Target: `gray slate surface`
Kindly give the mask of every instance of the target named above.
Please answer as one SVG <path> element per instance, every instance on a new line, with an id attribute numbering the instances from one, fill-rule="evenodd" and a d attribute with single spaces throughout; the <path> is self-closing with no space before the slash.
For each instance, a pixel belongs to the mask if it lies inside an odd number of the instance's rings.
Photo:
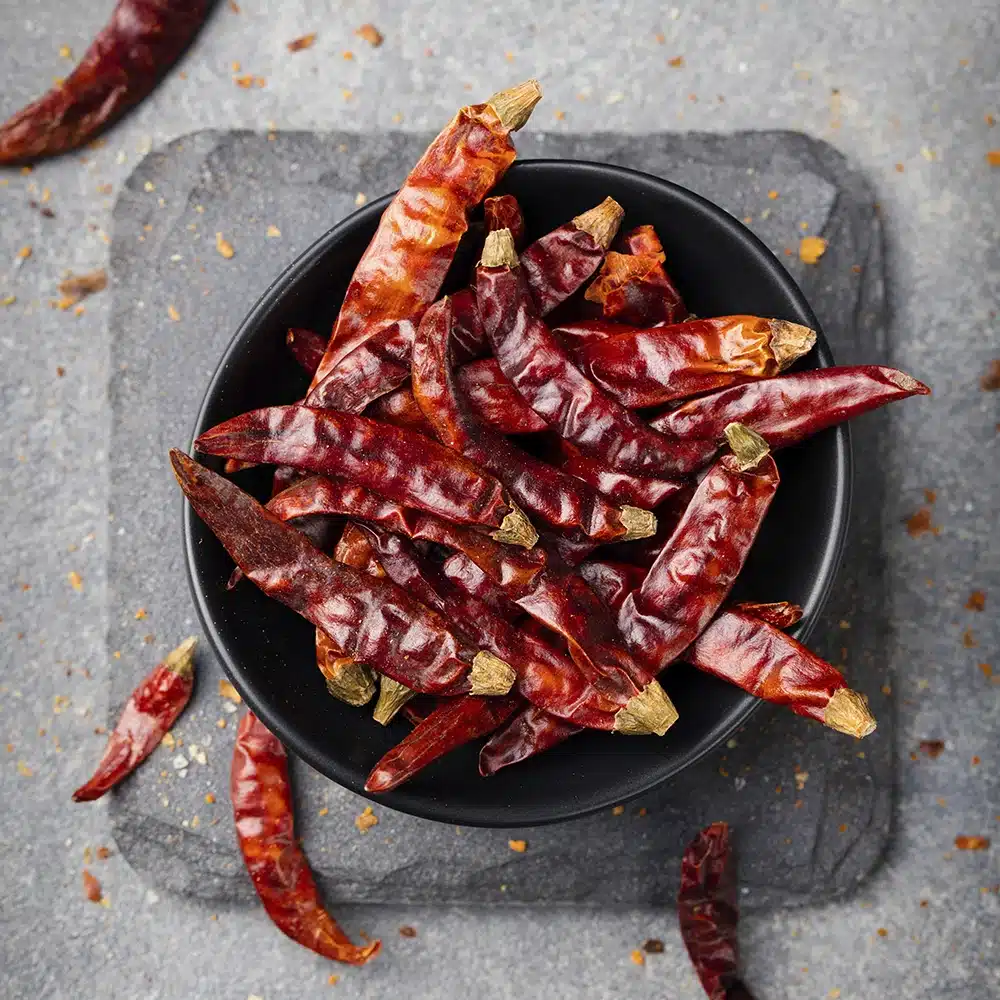
<path id="1" fill-rule="evenodd" d="M 892 717 L 880 688 L 889 680 L 883 646 L 884 620 L 861 607 L 884 607 L 878 516 L 882 503 L 881 463 L 861 462 L 852 549 L 829 611 L 814 633 L 814 643 L 845 666 L 853 685 L 871 696 L 881 729 L 862 744 L 785 713 L 762 711 L 736 738 L 663 789 L 630 803 L 626 816 L 602 815 L 531 831 L 462 830 L 379 808 L 380 824 L 369 836 L 343 836 L 367 802 L 301 765 L 294 772 L 304 845 L 332 900 L 355 902 L 665 904 L 676 896 L 681 849 L 698 828 L 723 817 L 738 830 L 746 907 L 815 901 L 853 889 L 879 858 L 889 832 L 892 790 Z M 390 135 L 233 134 L 199 133 L 147 157 L 130 176 L 114 211 L 112 353 L 118 368 L 112 379 L 111 509 L 115 518 L 109 569 L 110 653 L 121 652 L 120 668 L 111 675 L 110 724 L 147 663 L 197 627 L 183 567 L 178 495 L 164 457 L 171 444 L 186 447 L 208 377 L 247 306 L 276 275 L 268 224 L 302 247 L 351 210 L 360 183 L 379 191 L 395 188 L 431 137 Z M 782 196 L 757 224 L 759 235 L 784 259 L 785 235 L 799 221 L 830 238 L 831 251 L 815 269 L 793 262 L 839 359 L 879 361 L 885 354 L 880 233 L 868 184 L 830 147 L 794 134 L 724 136 L 526 136 L 519 153 L 612 161 L 670 177 L 733 210 L 778 189 Z M 125 857 L 156 885 L 212 900 L 253 899 L 254 893 L 238 856 L 230 822 L 207 825 L 204 790 L 225 788 L 233 736 L 217 692 L 221 670 L 208 646 L 202 646 L 197 695 L 174 735 L 206 750 L 207 764 L 185 763 L 185 749 L 162 749 L 114 798 L 111 809 L 115 840 Z M 879 452 L 878 419 L 859 428 L 858 448 L 866 457 Z M 240 250 L 228 261 L 215 251 L 215 232 L 222 232 Z M 507 848 L 508 837 L 528 837 L 532 849 L 522 857 Z M 808 776 L 796 792 L 795 770 Z M 155 641 L 141 639 L 153 621 Z M 182 323 L 167 317 L 172 304 Z M 134 619 L 140 605 L 150 618 Z"/>
<path id="2" fill-rule="evenodd" d="M 884 642 L 895 677 L 897 802 L 887 859 L 852 897 L 824 905 L 747 914 L 740 927 L 746 977 L 760 1000 L 911 998 L 915 1000 L 982 1000 L 1000 995 L 996 929 L 1000 915 L 997 852 L 955 853 L 952 839 L 960 833 L 1000 837 L 1000 774 L 996 759 L 1000 690 L 976 665 L 997 662 L 1000 537 L 996 529 L 998 395 L 980 392 L 978 381 L 998 349 L 1000 174 L 984 161 L 1000 140 L 983 115 L 1000 116 L 996 3 L 980 0 L 944 7 L 926 0 L 828 5 L 693 0 L 670 7 L 647 2 L 489 5 L 241 0 L 239 15 L 222 5 L 177 72 L 97 149 L 38 166 L 30 176 L 0 171 L 0 297 L 16 293 L 16 305 L 0 308 L 0 477 L 4 491 L 0 668 L 0 765 L 0 993 L 17 997 L 204 1000 L 469 996 L 702 1000 L 670 912 L 652 908 L 341 907 L 337 915 L 352 933 L 363 927 L 387 944 L 378 962 L 327 985 L 330 965 L 277 935 L 259 910 L 154 893 L 119 855 L 95 867 L 111 904 L 107 909 L 86 902 L 79 889 L 83 847 L 110 842 L 107 804 L 71 808 L 68 795 L 86 776 L 104 740 L 92 730 L 107 710 L 106 593 L 109 410 L 106 389 L 112 367 L 107 326 L 111 294 L 94 296 L 81 317 L 49 309 L 60 272 L 106 266 L 111 210 L 118 190 L 143 153 L 199 128 L 436 130 L 460 105 L 530 74 L 540 77 L 546 96 L 529 128 L 574 133 L 792 128 L 828 140 L 862 167 L 875 185 L 885 228 L 894 363 L 933 384 L 935 397 L 891 411 L 883 521 L 888 589 Z M 80 54 L 114 3 L 0 2 L 0 117 L 10 114 L 67 72 L 58 45 Z M 925 488 L 936 489 L 939 536 L 908 537 L 901 521 L 922 504 Z M 242 90 L 232 84 L 232 60 L 267 78 L 266 89 Z M 650 935 L 664 940 L 665 951 L 637 968 L 628 953 Z M 352 35 L 363 21 L 374 21 L 387 40 L 373 51 Z M 910 756 L 924 737 L 947 741 L 938 760 Z M 290 56 L 284 42 L 315 29 L 314 48 Z M 28 203 L 47 187 L 56 218 L 46 220 Z M 987 592 L 986 613 L 963 608 L 971 589 Z M 14 254 L 27 243 L 34 254 L 15 270 Z M 277 271 L 297 248 L 275 247 Z M 417 927 L 417 940 L 398 938 L 401 923 Z M 82 575 L 82 592 L 69 587 L 70 569 Z M 739 208 L 755 216 L 768 205 L 755 201 Z M 53 712 L 55 695 L 71 699 L 64 711 Z M 961 643 L 968 627 L 978 646 Z"/>

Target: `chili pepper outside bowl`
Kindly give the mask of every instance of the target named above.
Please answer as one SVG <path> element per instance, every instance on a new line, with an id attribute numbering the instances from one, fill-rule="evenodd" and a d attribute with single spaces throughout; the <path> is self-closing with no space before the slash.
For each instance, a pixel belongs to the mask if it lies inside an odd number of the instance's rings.
<path id="1" fill-rule="evenodd" d="M 454 824 L 496 827 L 536 825 L 574 818 L 621 803 L 661 784 L 723 742 L 760 704 L 740 690 L 678 662 L 660 677 L 681 716 L 664 738 L 585 732 L 539 756 L 483 779 L 476 768 L 480 741 L 449 754 L 397 790 L 375 797 L 362 789 L 373 764 L 410 730 L 401 717 L 385 728 L 372 721 L 369 709 L 352 708 L 330 697 L 315 663 L 313 626 L 245 581 L 229 592 L 225 586 L 233 565 L 221 545 L 186 502 L 183 508 L 184 546 L 190 585 L 203 630 L 227 673 L 250 707 L 292 751 L 335 782 L 387 806 L 422 817 Z M 574 161 L 526 160 L 513 165 L 497 190 L 516 195 L 523 208 L 530 241 L 612 195 L 625 209 L 624 230 L 646 222 L 655 226 L 663 244 L 668 269 L 693 313 L 704 316 L 744 313 L 789 319 L 817 330 L 817 346 L 797 367 L 827 367 L 834 363 L 817 320 L 794 281 L 765 245 L 725 211 L 679 185 L 623 167 Z M 195 425 L 193 438 L 220 421 L 254 408 L 298 401 L 307 389 L 307 379 L 284 345 L 288 327 L 331 328 L 348 282 L 392 195 L 386 195 L 344 219 L 299 256 L 266 290 L 236 332 L 212 378 Z M 849 431 L 840 425 L 776 456 L 783 481 L 733 596 L 737 599 L 797 601 L 805 615 L 793 634 L 804 641 L 811 632 L 834 581 L 846 535 L 850 504 L 851 460 Z M 467 284 L 478 244 L 460 252 L 444 288 L 450 292 Z M 269 497 L 271 474 L 269 467 L 238 473 L 239 482 L 263 502 Z M 221 460 L 200 458 L 221 472 Z"/>

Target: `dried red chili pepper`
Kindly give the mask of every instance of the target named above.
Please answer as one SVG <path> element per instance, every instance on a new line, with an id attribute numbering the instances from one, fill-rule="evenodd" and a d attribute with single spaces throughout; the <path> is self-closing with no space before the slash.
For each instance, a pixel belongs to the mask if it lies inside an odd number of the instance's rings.
<path id="1" fill-rule="evenodd" d="M 413 430 L 435 440 L 434 431 L 416 401 L 409 387 L 405 386 L 393 392 L 378 398 L 365 409 L 364 414 L 376 420 Z"/>
<path id="2" fill-rule="evenodd" d="M 421 314 L 437 297 L 460 240 L 468 226 L 467 216 L 504 174 L 516 156 L 509 135 L 524 125 L 542 94 L 536 81 L 530 80 L 492 96 L 483 104 L 462 108 L 426 150 L 382 216 L 377 231 L 361 259 L 350 282 L 325 355 L 312 383 L 309 404 L 328 406 L 321 383 L 345 355 L 375 334 L 394 326 L 401 330 L 418 322 Z"/>
<path id="3" fill-rule="evenodd" d="M 597 267 L 620 222 L 623 212 L 620 206 L 611 198 L 539 239 L 526 250 L 523 261 L 529 288 L 543 315 L 575 292 Z M 412 345 L 417 323 L 413 321 L 388 327 L 376 333 L 340 359 L 326 376 L 322 388 L 317 387 L 308 400 L 309 404 L 358 413 L 376 399 L 402 385 L 409 376 Z M 467 289 L 454 295 L 454 360 L 457 364 L 490 353 L 489 342 L 482 328 L 474 293 Z"/>
<path id="4" fill-rule="evenodd" d="M 655 518 L 650 512 L 628 505 L 617 508 L 587 484 L 529 455 L 503 436 L 482 425 L 474 416 L 458 389 L 452 371 L 449 341 L 453 319 L 450 299 L 446 297 L 427 310 L 418 329 L 413 348 L 411 377 L 413 394 L 441 443 L 495 475 L 502 482 L 516 502 L 529 514 L 562 531 L 578 532 L 599 541 L 628 540 L 647 537 L 655 532 Z"/>
<path id="5" fill-rule="evenodd" d="M 710 1000 L 753 1000 L 751 993 L 738 976 L 739 958 L 737 936 L 738 909 L 735 876 L 730 857 L 729 831 L 726 823 L 714 823 L 700 832 L 685 849 L 682 861 L 678 907 L 681 935 L 700 981 Z"/>
<path id="6" fill-rule="evenodd" d="M 836 730 L 861 738 L 875 731 L 876 724 L 862 695 L 848 688 L 842 673 L 776 627 L 760 619 L 760 606 L 751 615 L 746 606 L 721 613 L 683 654 L 683 659 L 705 672 L 721 678 L 764 700 L 789 707 L 797 714 L 819 721 Z M 765 608 L 764 614 L 774 614 Z"/>
<path id="7" fill-rule="evenodd" d="M 517 763 L 547 750 L 581 731 L 580 727 L 550 714 L 533 705 L 529 705 L 521 710 L 504 728 L 491 737 L 480 751 L 479 760 L 479 771 L 484 777 L 495 773 L 502 768 Z"/>
<path id="8" fill-rule="evenodd" d="M 778 470 L 763 438 L 736 423 L 725 430 L 733 452 L 719 459 L 703 479 L 679 522 L 640 587 L 626 597 L 618 614 L 618 626 L 633 654 L 654 678 L 704 631 L 729 592 L 748 554 L 779 483 Z"/>
<path id="9" fill-rule="evenodd" d="M 753 379 L 776 376 L 813 347 L 817 334 L 804 326 L 786 321 L 739 315 L 702 319 L 645 329 L 619 327 L 614 336 L 581 344 L 570 332 L 567 339 L 578 344 L 573 355 L 578 366 L 593 382 L 627 408 L 651 407 Z M 554 331 L 557 337 L 564 336 L 561 329 Z"/>
<path id="10" fill-rule="evenodd" d="M 385 792 L 397 787 L 446 753 L 496 729 L 506 721 L 523 703 L 519 697 L 485 698 L 469 696 L 448 700 L 424 719 L 396 746 L 383 756 L 371 771 L 365 785 L 366 792 Z"/>
<path id="11" fill-rule="evenodd" d="M 624 253 L 635 255 L 648 255 L 657 257 L 662 263 L 665 258 L 662 244 L 653 226 L 646 224 L 637 227 L 622 235 L 619 241 L 621 245 L 620 249 Z"/>
<path id="12" fill-rule="evenodd" d="M 689 445 L 658 435 L 584 376 L 539 317 L 526 284 L 509 233 L 499 231 L 488 235 L 477 275 L 477 296 L 481 318 L 501 369 L 533 409 L 562 436 L 588 455 L 615 469 L 639 475 L 673 475 L 690 471 Z"/>
<path id="13" fill-rule="evenodd" d="M 456 373 L 459 389 L 478 419 L 496 431 L 505 434 L 530 434 L 546 430 L 548 426 L 544 419 L 531 409 L 509 379 L 502 373 L 495 358 L 490 357 L 472 361 L 460 366 Z"/>
<path id="14" fill-rule="evenodd" d="M 901 371 L 881 366 L 844 366 L 798 372 L 777 379 L 746 383 L 693 400 L 653 420 L 650 425 L 664 433 L 689 441 L 698 440 L 713 444 L 722 440 L 725 427 L 732 422 L 741 422 L 764 436 L 772 449 L 777 450 L 797 443 L 819 431 L 891 402 L 912 396 L 930 394 L 930 388 Z"/>
<path id="15" fill-rule="evenodd" d="M 312 376 L 318 368 L 326 348 L 326 339 L 316 332 L 305 328 L 289 328 L 286 335 L 286 343 L 293 356 L 306 373 Z"/>
<path id="16" fill-rule="evenodd" d="M 331 559 L 312 546 L 306 536 L 279 520 L 231 482 L 201 466 L 176 449 L 169 453 L 176 477 L 191 504 L 252 582 L 323 630 L 342 653 L 393 677 L 413 690 L 446 694 L 506 694 L 514 680 L 513 670 L 491 654 L 468 647 L 451 633 L 447 623 L 436 613 L 417 602 L 389 580 L 370 577 Z"/>
<path id="17" fill-rule="evenodd" d="M 521 208 L 517 200 L 512 194 L 487 197 L 484 202 L 484 218 L 487 231 L 493 231 L 506 228 L 511 231 L 515 244 L 519 248 L 523 243 L 525 232 L 525 223 Z"/>
<path id="18" fill-rule="evenodd" d="M 242 855 L 256 891 L 273 923 L 291 939 L 327 958 L 357 966 L 363 965 L 380 951 L 381 943 L 377 940 L 362 946 L 354 945 L 321 903 L 312 871 L 295 835 L 293 807 L 286 752 L 281 743 L 249 710 L 238 727 L 231 768 L 230 791 L 236 830 Z"/>
<path id="19" fill-rule="evenodd" d="M 512 623 L 525 618 L 525 614 L 468 556 L 459 551 L 449 556 L 442 565 L 442 572 L 447 578 L 467 593 L 483 602 L 497 615 Z"/>
<path id="20" fill-rule="evenodd" d="M 109 737 L 105 751 L 92 777 L 73 793 L 73 800 L 79 802 L 96 800 L 134 771 L 139 764 L 149 756 L 186 707 L 192 693 L 194 681 L 193 657 L 197 639 L 191 636 L 170 653 L 138 686 L 127 701 L 118 722 Z"/>
<path id="21" fill-rule="evenodd" d="M 258 409 L 223 422 L 200 435 L 194 445 L 200 452 L 247 461 L 280 463 L 326 475 L 343 476 L 401 502 L 459 522 L 495 527 L 497 539 L 530 547 L 536 539 L 533 529 L 498 481 L 453 452 L 408 429 L 382 424 L 362 416 L 297 406 Z"/>
<path id="22" fill-rule="evenodd" d="M 0 125 L 0 164 L 10 164 L 64 153 L 86 143 L 147 96 L 183 53 L 207 17 L 210 6 L 208 0 L 118 0 L 109 22 L 102 28 L 67 79 Z"/>

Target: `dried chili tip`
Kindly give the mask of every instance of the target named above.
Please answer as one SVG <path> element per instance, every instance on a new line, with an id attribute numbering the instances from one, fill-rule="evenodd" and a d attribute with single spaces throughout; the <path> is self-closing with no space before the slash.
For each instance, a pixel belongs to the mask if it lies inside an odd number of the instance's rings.
<path id="1" fill-rule="evenodd" d="M 516 679 L 516 673 L 507 662 L 487 651 L 481 649 L 474 657 L 469 673 L 470 691 L 471 695 L 490 696 L 506 695 L 511 689 Z"/>
<path id="2" fill-rule="evenodd" d="M 486 267 L 505 267 L 510 268 L 517 267 L 519 263 L 513 236 L 510 230 L 505 228 L 488 233 L 485 240 L 479 266 Z"/>
<path id="3" fill-rule="evenodd" d="M 533 548 L 538 540 L 538 533 L 530 521 L 521 509 L 512 503 L 511 510 L 503 519 L 499 528 L 489 536 L 495 540 L 502 543 L 516 545 L 529 549 Z"/>
<path id="4" fill-rule="evenodd" d="M 527 122 L 534 108 L 541 99 L 542 93 L 537 80 L 531 79 L 513 87 L 494 94 L 486 102 L 494 111 L 504 127 L 509 131 L 517 131 Z"/>
<path id="5" fill-rule="evenodd" d="M 621 205 L 612 198 L 608 196 L 602 203 L 576 217 L 572 221 L 577 229 L 589 233 L 600 247 L 606 250 L 611 244 L 618 232 L 625 213 Z"/>
<path id="6" fill-rule="evenodd" d="M 764 438 L 750 428 L 742 424 L 734 422 L 726 426 L 724 433 L 730 448 L 736 460 L 739 470 L 744 472 L 754 468 L 770 453 L 770 449 Z"/>
<path id="7" fill-rule="evenodd" d="M 812 349 L 816 341 L 816 332 L 805 326 L 783 320 L 769 320 L 771 332 L 770 348 L 781 372 Z"/>
<path id="8" fill-rule="evenodd" d="M 373 714 L 373 719 L 382 725 L 387 725 L 412 697 L 416 693 L 405 685 L 383 674 L 379 679 L 379 696 Z"/>
<path id="9" fill-rule="evenodd" d="M 623 708 L 619 709 L 615 716 L 613 731 L 628 735 L 647 735 L 654 734 L 662 737 L 677 720 L 679 715 L 674 705 L 658 681 L 654 679 L 639 693 L 633 696 Z"/>
<path id="10" fill-rule="evenodd" d="M 626 529 L 626 533 L 615 541 L 625 542 L 654 536 L 657 528 L 657 520 L 655 515 L 650 511 L 628 505 L 623 505 L 620 510 L 622 524 Z"/>
<path id="11" fill-rule="evenodd" d="M 877 727 L 876 721 L 869 711 L 866 698 L 859 693 L 847 688 L 841 688 L 836 691 L 825 708 L 823 718 L 824 724 L 838 731 L 860 739 L 873 733 Z"/>
<path id="12" fill-rule="evenodd" d="M 193 677 L 194 669 L 193 665 L 194 653 L 198 640 L 197 636 L 190 636 L 166 656 L 162 664 L 164 668 L 187 680 Z"/>

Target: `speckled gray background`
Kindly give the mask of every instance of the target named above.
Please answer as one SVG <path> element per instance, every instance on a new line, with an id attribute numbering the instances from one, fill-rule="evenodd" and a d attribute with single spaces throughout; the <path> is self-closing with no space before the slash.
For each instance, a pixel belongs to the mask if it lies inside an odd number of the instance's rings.
<path id="1" fill-rule="evenodd" d="M 996 761 L 998 691 L 977 665 L 997 662 L 998 541 L 997 396 L 979 392 L 978 380 L 999 350 L 995 312 L 1000 274 L 997 246 L 1000 171 L 987 167 L 985 153 L 1000 146 L 984 115 L 1000 116 L 997 9 L 993 3 L 812 4 L 736 2 L 509 5 L 495 11 L 454 4 L 244 2 L 238 15 L 223 4 L 176 74 L 99 149 L 0 180 L 0 299 L 18 297 L 1 310 L 4 522 L 0 727 L 5 743 L 0 771 L 0 957 L 5 995 L 38 997 L 289 998 L 329 996 L 329 965 L 280 938 L 253 908 L 211 907 L 152 892 L 117 856 L 94 865 L 111 903 L 106 910 L 81 899 L 82 851 L 110 838 L 106 806 L 70 808 L 67 797 L 88 769 L 101 741 L 91 731 L 105 713 L 108 521 L 108 293 L 87 300 L 82 317 L 47 307 L 62 269 L 85 270 L 107 264 L 110 209 L 120 186 L 144 151 L 198 128 L 362 129 L 373 126 L 418 131 L 439 126 L 458 103 L 530 74 L 540 77 L 547 94 L 533 128 L 569 132 L 788 128 L 829 140 L 865 170 L 877 191 L 886 231 L 894 361 L 935 385 L 935 398 L 893 414 L 883 521 L 889 588 L 886 635 L 898 729 L 899 784 L 894 836 L 886 864 L 852 899 L 820 907 L 748 916 L 741 929 L 748 979 L 761 999 L 814 997 L 988 998 L 999 994 L 996 942 L 999 920 L 997 849 L 972 855 L 951 850 L 957 833 L 997 836 L 1000 807 Z M 362 971 L 335 969 L 347 996 L 699 997 L 670 913 L 645 909 L 599 912 L 351 907 L 339 913 L 348 927 L 383 936 L 388 947 L 383 959 Z M 49 1 L 31 8 L 0 0 L 0 116 L 16 109 L 68 70 L 60 45 L 79 55 L 112 6 Z M 908 537 L 900 521 L 924 503 L 923 490 L 935 489 L 938 536 Z M 628 953 L 650 935 L 664 939 L 666 951 L 637 968 Z M 231 61 L 268 81 L 264 89 L 242 90 L 231 81 Z M 365 20 L 379 25 L 387 42 L 374 51 L 352 35 Z M 320 34 L 314 48 L 291 56 L 283 43 L 313 29 Z M 924 737 L 946 740 L 938 760 L 910 756 Z M 56 219 L 45 219 L 27 203 L 47 187 Z M 963 608 L 973 588 L 987 592 L 985 613 Z M 29 243 L 33 255 L 15 270 L 16 249 Z M 403 923 L 417 927 L 416 940 L 397 937 Z M 82 575 L 82 592 L 67 583 L 70 570 Z"/>

